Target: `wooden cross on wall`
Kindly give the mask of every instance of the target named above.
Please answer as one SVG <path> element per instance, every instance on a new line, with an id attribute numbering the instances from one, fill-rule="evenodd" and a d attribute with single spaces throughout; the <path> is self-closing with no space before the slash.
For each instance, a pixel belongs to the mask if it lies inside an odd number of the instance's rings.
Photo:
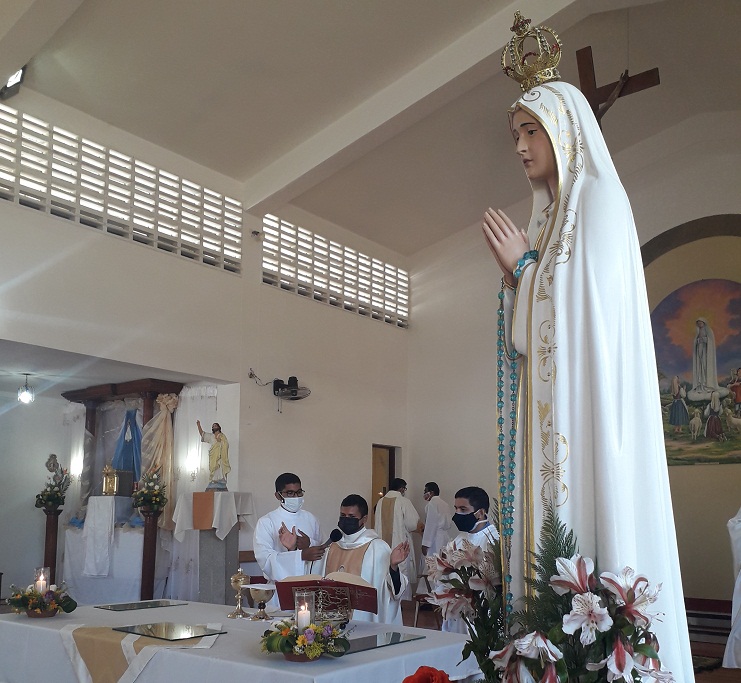
<path id="1" fill-rule="evenodd" d="M 654 68 L 629 77 L 627 70 L 623 73 L 618 81 L 597 87 L 591 45 L 576 51 L 577 63 L 581 90 L 589 103 L 601 127 L 601 119 L 617 98 L 638 92 L 660 84 L 658 68 Z"/>

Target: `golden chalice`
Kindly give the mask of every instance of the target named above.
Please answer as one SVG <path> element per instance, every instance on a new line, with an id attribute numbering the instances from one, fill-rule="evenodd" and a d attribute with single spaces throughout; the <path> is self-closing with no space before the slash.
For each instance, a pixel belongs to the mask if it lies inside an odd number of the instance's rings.
<path id="1" fill-rule="evenodd" d="M 251 584 L 249 587 L 252 599 L 257 603 L 258 611 L 253 615 L 248 618 L 251 620 L 267 620 L 271 618 L 266 611 L 266 602 L 270 600 L 273 596 L 276 588 L 274 584 Z"/>
<path id="2" fill-rule="evenodd" d="M 241 566 L 238 571 L 231 576 L 230 582 L 232 587 L 236 593 L 236 598 L 237 602 L 235 610 L 227 615 L 228 618 L 236 619 L 248 617 L 248 613 L 242 609 L 242 603 L 243 597 L 242 593 L 245 586 L 249 585 L 250 581 L 250 577 L 242 572 Z"/>

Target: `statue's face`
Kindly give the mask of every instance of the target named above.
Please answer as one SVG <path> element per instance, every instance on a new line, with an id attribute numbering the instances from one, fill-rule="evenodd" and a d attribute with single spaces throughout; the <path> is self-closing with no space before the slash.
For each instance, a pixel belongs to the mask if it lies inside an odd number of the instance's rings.
<path id="1" fill-rule="evenodd" d="M 557 181 L 557 168 L 554 153 L 547 133 L 534 116 L 522 109 L 517 109 L 512 117 L 512 132 L 516 145 L 516 152 L 520 157 L 524 166 L 526 174 L 530 181 L 539 180 L 554 186 Z"/>

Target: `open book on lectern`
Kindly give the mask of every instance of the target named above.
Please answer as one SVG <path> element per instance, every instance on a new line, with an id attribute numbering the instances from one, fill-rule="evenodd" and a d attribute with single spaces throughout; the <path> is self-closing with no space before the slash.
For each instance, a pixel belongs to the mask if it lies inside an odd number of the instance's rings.
<path id="1" fill-rule="evenodd" d="M 290 610 L 295 609 L 295 591 L 316 588 L 320 599 L 322 610 L 317 603 L 317 611 L 326 612 L 344 608 L 355 609 L 378 614 L 377 590 L 372 585 L 357 575 L 341 572 L 333 572 L 324 577 L 314 574 L 291 577 L 275 582 L 281 610 Z"/>

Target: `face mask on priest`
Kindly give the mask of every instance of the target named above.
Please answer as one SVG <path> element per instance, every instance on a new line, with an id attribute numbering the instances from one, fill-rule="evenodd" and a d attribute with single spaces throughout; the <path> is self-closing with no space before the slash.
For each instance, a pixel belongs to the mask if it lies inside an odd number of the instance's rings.
<path id="1" fill-rule="evenodd" d="M 303 508 L 304 500 L 304 496 L 300 497 L 286 497 L 282 498 L 281 505 L 285 510 L 292 513 L 296 513 Z"/>
<path id="2" fill-rule="evenodd" d="M 358 532 L 361 527 L 359 518 L 344 516 L 346 517 L 340 517 L 338 521 L 338 528 L 346 535 L 352 535 Z"/>

